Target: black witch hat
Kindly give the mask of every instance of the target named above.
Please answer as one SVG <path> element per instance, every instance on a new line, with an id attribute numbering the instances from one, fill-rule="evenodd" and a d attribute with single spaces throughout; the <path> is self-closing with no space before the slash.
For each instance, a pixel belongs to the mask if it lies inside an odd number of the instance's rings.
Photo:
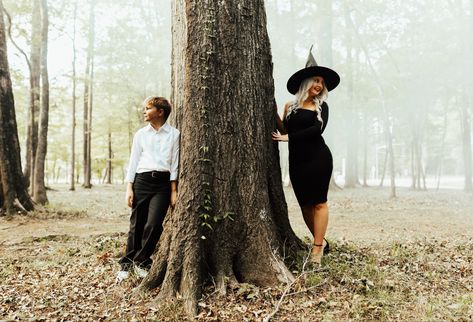
<path id="1" fill-rule="evenodd" d="M 305 68 L 302 69 L 293 74 L 289 79 L 287 83 L 287 87 L 288 91 L 292 94 L 296 94 L 299 89 L 300 85 L 305 79 L 316 76 L 319 76 L 323 78 L 328 91 L 330 91 L 337 87 L 340 81 L 339 75 L 333 70 L 327 67 L 322 66 L 318 66 L 316 61 L 311 52 L 313 46 L 311 46 Z"/>

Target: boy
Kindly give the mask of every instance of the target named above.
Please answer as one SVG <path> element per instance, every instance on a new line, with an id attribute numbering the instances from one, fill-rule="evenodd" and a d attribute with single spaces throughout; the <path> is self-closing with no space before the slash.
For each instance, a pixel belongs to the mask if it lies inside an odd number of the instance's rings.
<path id="1" fill-rule="evenodd" d="M 163 230 L 162 225 L 169 206 L 174 207 L 176 202 L 178 173 L 180 132 L 166 122 L 171 112 L 171 105 L 164 97 L 149 97 L 144 102 L 144 120 L 150 123 L 136 132 L 133 141 L 126 180 L 127 180 L 126 200 L 128 207 L 132 208 L 125 256 L 119 260 L 121 268 L 117 275 L 117 283 L 129 277 L 129 271 L 133 268 L 136 275 L 143 278 L 146 276 L 152 262 L 150 257 L 153 253 Z"/>

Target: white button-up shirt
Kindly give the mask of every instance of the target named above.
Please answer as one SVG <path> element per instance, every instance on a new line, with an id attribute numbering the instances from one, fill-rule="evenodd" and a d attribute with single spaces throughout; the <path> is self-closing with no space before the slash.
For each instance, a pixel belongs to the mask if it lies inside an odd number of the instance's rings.
<path id="1" fill-rule="evenodd" d="M 170 181 L 177 180 L 178 176 L 179 152 L 179 142 L 180 132 L 175 128 L 166 123 L 159 128 L 159 130 L 155 130 L 150 124 L 138 130 L 134 136 L 126 179 L 129 182 L 134 182 L 136 173 L 152 171 L 166 171 L 170 172 Z"/>

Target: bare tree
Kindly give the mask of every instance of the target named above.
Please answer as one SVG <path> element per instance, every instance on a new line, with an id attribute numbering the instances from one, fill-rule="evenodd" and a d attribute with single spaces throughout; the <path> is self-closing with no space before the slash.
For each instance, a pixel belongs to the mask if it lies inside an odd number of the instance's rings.
<path id="1" fill-rule="evenodd" d="M 109 121 L 108 128 L 107 140 L 108 148 L 108 153 L 107 157 L 105 175 L 104 182 L 111 185 L 113 176 L 112 169 L 113 166 L 112 161 L 113 157 L 112 142 L 112 138 L 111 125 Z"/>
<path id="2" fill-rule="evenodd" d="M 270 49 L 263 0 L 248 1 L 236 0 L 222 2 L 213 0 L 193 1 L 178 0 L 173 2 L 173 52 L 172 73 L 174 120 L 181 132 L 181 153 L 178 202 L 174 211 L 168 217 L 157 250 L 156 259 L 147 278 L 142 282 L 141 289 L 148 289 L 161 286 L 159 298 L 168 298 L 180 294 L 186 301 L 186 308 L 190 315 L 196 314 L 203 283 L 211 273 L 220 291 L 225 294 L 227 283 L 246 282 L 262 285 L 273 284 L 280 280 L 288 281 L 293 277 L 282 260 L 303 245 L 290 228 L 282 186 L 277 145 L 271 140 L 270 133 L 276 128 L 273 115 L 274 90 Z"/>
<path id="3" fill-rule="evenodd" d="M 84 139 L 83 161 L 84 179 L 84 188 L 91 188 L 91 138 L 93 95 L 93 87 L 94 53 L 95 31 L 95 7 L 96 1 L 92 0 L 90 4 L 89 21 L 89 29 L 88 44 L 86 66 L 84 86 L 84 129 L 83 133 Z"/>
<path id="4" fill-rule="evenodd" d="M 48 50 L 48 32 L 49 24 L 47 0 L 41 0 L 41 96 L 40 121 L 38 129 L 38 143 L 35 158 L 34 186 L 33 193 L 33 198 L 37 203 L 44 204 L 48 202 L 45 184 L 45 165 L 47 150 L 47 138 L 49 114 L 49 80 L 47 64 Z"/>
<path id="5" fill-rule="evenodd" d="M 76 47 L 76 35 L 77 13 L 77 1 L 74 2 L 73 25 L 72 45 L 73 49 L 72 74 L 72 107 L 71 142 L 71 162 L 70 185 L 70 189 L 68 190 L 75 191 L 75 142 L 76 120 L 76 89 L 77 83 L 76 76 L 77 78 L 76 71 L 77 52 Z"/>
<path id="6" fill-rule="evenodd" d="M 459 93 L 460 99 L 456 101 L 460 104 L 461 120 L 462 147 L 463 156 L 464 172 L 464 190 L 469 192 L 473 191 L 473 186 L 472 155 L 471 125 L 471 115 L 469 107 L 470 100 L 467 94 L 464 92 L 460 94 Z"/>
<path id="7" fill-rule="evenodd" d="M 25 210 L 33 210 L 33 203 L 27 191 L 23 178 L 21 166 L 20 147 L 17 128 L 14 101 L 7 54 L 7 47 L 5 33 L 5 26 L 3 18 L 3 2 L 0 0 L 0 184 L 0 207 L 10 214 L 14 213 L 19 209 L 15 202 L 16 198 Z"/>
<path id="8" fill-rule="evenodd" d="M 34 183 L 35 163 L 38 140 L 38 121 L 40 109 L 40 95 L 41 91 L 40 87 L 41 51 L 41 5 L 40 0 L 33 0 L 32 23 L 31 44 L 30 61 L 30 107 L 28 111 L 28 120 L 26 142 L 26 163 L 24 173 L 28 185 L 32 194 L 34 191 Z"/>
<path id="9" fill-rule="evenodd" d="M 357 128 L 358 124 L 357 120 L 356 105 L 354 102 L 353 66 L 352 41 L 353 37 L 351 28 L 347 28 L 346 35 L 347 72 L 346 79 L 347 96 L 349 104 L 346 113 L 347 131 L 346 129 L 347 139 L 346 170 L 345 175 L 345 183 L 344 187 L 349 188 L 354 188 L 358 182 L 358 169 L 357 165 L 358 159 L 357 153 L 358 147 L 358 132 Z M 347 6 L 344 6 L 346 25 L 349 26 L 350 13 Z"/>

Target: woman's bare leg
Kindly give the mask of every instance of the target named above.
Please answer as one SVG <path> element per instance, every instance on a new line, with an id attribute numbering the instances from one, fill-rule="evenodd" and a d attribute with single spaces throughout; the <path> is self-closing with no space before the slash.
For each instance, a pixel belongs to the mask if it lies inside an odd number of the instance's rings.
<path id="1" fill-rule="evenodd" d="M 323 245 L 323 243 L 327 228 L 328 224 L 328 216 L 329 212 L 327 203 L 316 204 L 318 205 L 313 206 L 313 223 L 314 239 L 312 253 L 317 254 L 323 251 L 323 247 L 314 245 Z"/>
<path id="2" fill-rule="evenodd" d="M 309 229 L 313 237 L 314 235 L 314 229 L 315 225 L 314 218 L 315 220 L 314 213 L 314 205 L 310 205 L 306 206 L 302 206 L 301 208 L 303 215 L 304 220 L 306 225 Z"/>

